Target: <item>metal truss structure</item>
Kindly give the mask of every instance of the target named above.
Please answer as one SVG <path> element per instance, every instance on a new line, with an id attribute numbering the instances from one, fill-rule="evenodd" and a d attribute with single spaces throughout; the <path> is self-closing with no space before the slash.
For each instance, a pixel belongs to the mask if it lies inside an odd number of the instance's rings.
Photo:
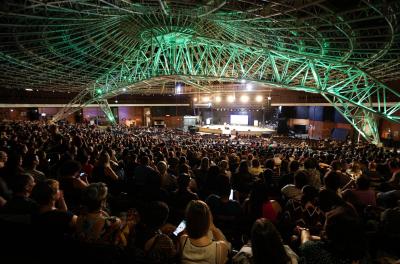
<path id="1" fill-rule="evenodd" d="M 362 0 L 310 0 L 232 1 L 212 0 L 208 1 L 174 0 L 142 1 L 120 0 L 62 0 L 58 1 L 22 0 L 13 1 L 9 0 L 0 6 L 0 26 L 1 30 L 0 57 L 1 69 L 0 78 L 3 88 L 79 91 L 79 95 L 54 117 L 59 120 L 88 104 L 98 103 L 111 121 L 115 121 L 106 99 L 125 93 L 174 93 L 175 82 L 183 83 L 185 87 L 178 93 L 190 93 L 196 91 L 213 93 L 212 86 L 217 84 L 236 83 L 243 79 L 261 87 L 280 88 L 321 94 L 344 116 L 368 142 L 379 143 L 378 120 L 384 118 L 396 122 L 400 119 L 400 92 L 385 86 L 385 81 L 398 79 L 400 74 L 400 38 L 398 20 L 400 9 L 400 1 Z"/>

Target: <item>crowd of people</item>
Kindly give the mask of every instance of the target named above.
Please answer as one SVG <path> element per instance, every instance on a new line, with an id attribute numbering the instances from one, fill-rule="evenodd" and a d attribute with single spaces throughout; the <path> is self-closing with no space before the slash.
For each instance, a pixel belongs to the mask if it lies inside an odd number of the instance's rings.
<path id="1" fill-rule="evenodd" d="M 167 128 L 129 127 L 102 127 L 79 124 L 48 124 L 37 122 L 1 122 L 0 127 L 0 217 L 1 263 L 27 261 L 35 263 L 83 261 L 106 263 L 234 263 L 238 264 L 253 263 L 308 263 L 400 263 L 400 156 L 397 150 L 380 148 L 372 145 L 343 142 L 294 139 L 285 137 L 230 137 L 223 135 L 194 134 Z"/>

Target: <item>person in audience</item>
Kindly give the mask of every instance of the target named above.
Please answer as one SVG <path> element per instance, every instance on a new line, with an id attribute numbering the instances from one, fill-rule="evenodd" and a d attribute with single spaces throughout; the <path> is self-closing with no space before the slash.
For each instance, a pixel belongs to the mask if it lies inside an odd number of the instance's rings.
<path id="1" fill-rule="evenodd" d="M 50 179 L 37 183 L 33 189 L 31 197 L 39 204 L 39 211 L 34 220 L 36 232 L 38 236 L 43 236 L 42 242 L 45 242 L 46 247 L 50 247 L 52 248 L 59 247 L 66 235 L 72 236 L 74 230 L 76 225 L 77 216 L 69 211 L 65 202 L 62 191 L 60 190 L 58 181 Z"/>
<path id="2" fill-rule="evenodd" d="M 264 170 L 261 167 L 261 165 L 258 159 L 257 158 L 253 158 L 251 161 L 251 167 L 249 169 L 250 175 L 251 173 L 254 177 L 258 176 L 263 173 Z"/>
<path id="3" fill-rule="evenodd" d="M 295 173 L 294 178 L 294 184 L 289 184 L 285 186 L 280 190 L 282 194 L 286 200 L 292 199 L 301 200 L 302 194 L 301 189 L 306 185 L 307 185 L 309 177 L 308 173 L 304 170 L 300 170 Z"/>
<path id="4" fill-rule="evenodd" d="M 114 216 L 110 216 L 106 211 L 105 212 L 108 192 L 107 184 L 99 182 L 101 183 L 92 183 L 83 190 L 82 196 L 82 200 L 85 210 L 77 218 L 76 236 L 80 241 L 88 243 L 113 244 L 117 244 L 118 242 L 120 232 L 121 220 Z"/>
<path id="5" fill-rule="evenodd" d="M 280 188 L 281 188 L 289 184 L 294 184 L 294 177 L 295 173 L 299 170 L 300 166 L 299 162 L 296 160 L 291 160 L 289 164 L 289 173 L 282 176 L 280 181 L 279 184 Z"/>
<path id="6" fill-rule="evenodd" d="M 356 179 L 355 184 L 356 182 L 356 188 L 351 190 L 351 192 L 354 196 L 355 198 L 361 206 L 365 207 L 369 205 L 374 206 L 376 206 L 376 196 L 375 191 L 371 190 L 370 187 L 370 183 L 369 179 L 365 176 L 360 176 Z"/>
<path id="7" fill-rule="evenodd" d="M 320 238 L 312 236 L 309 231 L 310 230 L 304 228 L 300 229 L 301 234 L 300 259 L 300 263 L 307 263 L 311 264 L 315 263 L 322 264 L 351 263 L 357 263 L 361 260 L 366 257 L 366 237 L 359 218 L 354 213 L 354 211 L 346 207 L 339 207 L 327 213 L 324 229 L 324 236 Z"/>
<path id="8" fill-rule="evenodd" d="M 167 228 L 162 228 L 165 226 L 169 213 L 168 205 L 162 202 L 157 202 L 155 201 L 148 204 L 143 213 L 140 225 L 136 226 L 135 239 L 135 246 L 144 252 L 142 256 L 146 263 L 171 263 L 175 262 L 176 250 L 175 244 L 169 236 L 162 231 L 169 229 Z M 138 256 L 137 257 L 136 261 L 139 261 Z"/>
<path id="9" fill-rule="evenodd" d="M 241 204 L 246 199 L 250 191 L 252 183 L 253 183 L 253 177 L 249 172 L 248 165 L 247 161 L 243 160 L 244 161 L 241 161 L 237 172 L 236 173 L 232 175 L 231 182 L 233 189 L 237 192 L 239 201 Z"/>
<path id="10" fill-rule="evenodd" d="M 309 185 L 305 185 L 302 190 L 302 197 L 300 201 L 294 199 L 290 199 L 285 207 L 285 214 L 287 217 L 287 221 L 291 222 L 290 227 L 293 228 L 299 226 L 310 230 L 311 234 L 318 235 L 322 229 L 323 225 L 325 221 L 325 215 L 323 211 L 319 209 L 318 202 L 318 191 L 313 187 Z"/>
<path id="11" fill-rule="evenodd" d="M 39 164 L 39 159 L 37 155 L 35 154 L 27 154 L 24 159 L 24 161 L 23 163 L 25 164 L 24 169 L 25 167 L 25 172 L 30 174 L 35 180 L 35 182 L 40 182 L 45 180 L 46 178 L 45 174 L 37 169 L 37 167 Z"/>
<path id="12" fill-rule="evenodd" d="M 219 264 L 225 264 L 228 260 L 228 255 L 230 247 L 229 244 L 224 235 L 214 224 L 211 212 L 207 204 L 199 200 L 189 202 L 186 212 L 186 234 L 182 235 L 179 240 L 180 247 L 179 248 L 181 259 L 180 258 L 182 264 L 200 263 Z"/>
<path id="13" fill-rule="evenodd" d="M 76 212 L 79 208 L 81 204 L 81 199 L 82 191 L 89 185 L 85 176 L 80 176 L 81 168 L 79 162 L 70 160 L 62 164 L 59 170 L 59 182 L 60 188 L 64 194 L 64 198 L 66 202 L 69 206 L 72 212 Z"/>
<path id="14" fill-rule="evenodd" d="M 178 186 L 178 190 L 172 193 L 172 203 L 171 201 L 172 207 L 172 222 L 173 224 L 177 224 L 183 219 L 185 215 L 185 211 L 190 201 L 194 200 L 198 200 L 199 198 L 197 194 L 191 191 L 190 186 L 191 178 L 188 174 L 184 173 L 179 176 L 177 180 Z"/>
<path id="15" fill-rule="evenodd" d="M 107 186 L 110 186 L 115 189 L 116 183 L 119 179 L 118 175 L 116 173 L 113 169 L 111 165 L 111 160 L 110 156 L 107 151 L 102 151 L 100 154 L 98 161 L 96 165 L 93 169 L 91 177 L 91 182 L 103 182 L 107 184 Z"/>
<path id="16" fill-rule="evenodd" d="M 275 227 L 273 223 L 267 219 L 261 218 L 256 221 L 253 226 L 251 232 L 251 241 L 252 259 L 254 264 L 261 264 L 266 262 L 270 263 L 293 264 L 298 264 L 298 257 L 294 251 L 287 245 L 283 245 L 282 239 L 278 231 Z"/>
<path id="17" fill-rule="evenodd" d="M 2 207 L 1 213 L 10 214 L 23 215 L 27 215 L 32 216 L 38 213 L 38 204 L 34 200 L 30 198 L 33 188 L 36 184 L 34 178 L 29 174 L 24 174 L 16 175 L 14 181 L 13 195 L 11 199 L 7 202 L 3 208 Z"/>
<path id="18" fill-rule="evenodd" d="M 173 192 L 174 191 L 178 188 L 177 179 L 175 176 L 169 173 L 168 172 L 168 167 L 166 162 L 164 161 L 159 161 L 157 164 L 157 168 L 161 178 L 161 187 L 169 192 Z"/>

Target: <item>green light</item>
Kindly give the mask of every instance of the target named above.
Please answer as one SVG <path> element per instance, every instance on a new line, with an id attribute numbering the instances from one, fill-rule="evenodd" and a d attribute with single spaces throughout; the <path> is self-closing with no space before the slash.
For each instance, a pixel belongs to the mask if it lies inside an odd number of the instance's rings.
<path id="1" fill-rule="evenodd" d="M 102 94 L 103 93 L 102 89 L 98 88 L 97 90 L 96 88 L 96 93 L 98 94 Z"/>

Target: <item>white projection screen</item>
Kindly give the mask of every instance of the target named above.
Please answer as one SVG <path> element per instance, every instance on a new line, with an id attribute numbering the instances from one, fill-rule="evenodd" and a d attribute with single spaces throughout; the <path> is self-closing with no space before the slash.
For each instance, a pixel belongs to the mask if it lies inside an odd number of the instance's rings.
<path id="1" fill-rule="evenodd" d="M 248 115 L 230 115 L 230 121 L 231 125 L 248 125 Z"/>

